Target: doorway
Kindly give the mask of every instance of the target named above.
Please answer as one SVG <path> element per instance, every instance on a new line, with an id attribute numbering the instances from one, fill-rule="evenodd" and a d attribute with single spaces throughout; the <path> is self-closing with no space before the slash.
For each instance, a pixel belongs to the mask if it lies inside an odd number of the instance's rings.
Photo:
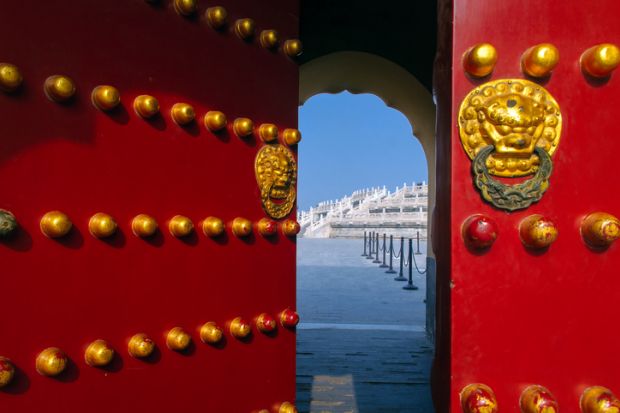
<path id="1" fill-rule="evenodd" d="M 410 412 L 432 412 L 428 379 L 433 350 L 434 322 L 434 259 L 429 244 L 423 242 L 421 247 L 427 258 L 417 262 L 421 270 L 428 271 L 421 279 L 419 275 L 414 279 L 421 287 L 416 304 L 412 306 L 411 296 L 390 297 L 394 308 L 410 306 L 411 312 L 398 321 L 398 312 L 381 311 L 381 297 L 390 293 L 380 289 L 393 287 L 385 280 L 378 284 L 379 271 L 360 256 L 364 245 L 363 240 L 323 240 L 325 247 L 301 237 L 298 247 L 298 281 L 298 297 L 302 320 L 298 333 L 298 406 L 301 411 L 348 411 L 371 412 L 380 411 L 380 405 L 372 404 L 382 399 L 368 400 L 369 394 L 387 394 L 380 389 L 388 383 L 404 392 L 394 391 L 391 396 L 402 399 Z M 359 93 L 367 92 L 379 97 L 378 104 L 397 109 L 407 119 L 400 119 L 409 126 L 409 135 L 419 138 L 420 149 L 429 161 L 426 167 L 428 182 L 428 211 L 434 203 L 434 106 L 429 92 L 409 73 L 397 65 L 378 56 L 355 52 L 341 52 L 319 58 L 301 66 L 300 103 L 323 92 L 337 93 L 344 90 Z M 339 297 L 333 297 L 325 304 L 308 304 L 312 315 L 310 319 L 304 318 L 305 302 L 329 291 L 345 290 Z M 373 361 L 387 368 L 374 379 L 366 377 L 378 366 L 363 365 L 369 354 L 373 353 L 388 356 Z M 337 273 L 343 268 L 329 268 L 333 260 L 344 266 L 344 273 L 357 273 L 358 277 L 351 285 L 347 283 L 346 277 L 338 278 Z M 326 389 L 322 396 L 323 410 L 310 409 L 312 398 L 316 396 L 314 389 Z M 364 297 L 351 288 L 360 288 L 368 293 L 365 301 L 379 299 L 374 303 L 363 305 Z M 304 170 L 304 144 L 300 148 L 300 171 Z M 300 183 L 300 209 L 304 209 L 303 183 Z M 341 394 L 330 401 L 329 390 Z M 359 343 L 367 343 L 367 351 L 359 350 Z M 399 382 L 398 374 L 410 375 L 406 379 Z M 404 189 L 401 183 L 400 188 L 389 188 L 390 193 Z M 376 318 L 369 317 L 373 308 L 377 309 Z M 418 396 L 411 390 L 417 388 L 422 390 Z M 390 404 L 389 397 L 384 399 L 386 409 Z M 342 243 L 336 248 L 326 244 L 330 243 Z M 415 369 L 426 372 L 416 377 Z M 425 224 L 430 233 L 430 218 Z M 408 365 L 416 368 L 408 370 L 401 367 Z M 354 405 L 358 410 L 346 408 Z M 394 249 L 398 252 L 398 241 Z M 416 182 L 409 182 L 411 188 Z M 391 344 L 381 350 L 386 343 Z"/>

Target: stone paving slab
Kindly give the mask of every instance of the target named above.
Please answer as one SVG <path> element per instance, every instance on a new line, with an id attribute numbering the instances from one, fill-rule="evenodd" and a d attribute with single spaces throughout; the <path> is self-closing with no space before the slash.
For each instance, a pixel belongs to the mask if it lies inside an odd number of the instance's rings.
<path id="1" fill-rule="evenodd" d="M 407 283 L 392 280 L 399 274 L 389 274 L 362 256 L 362 240 L 318 239 L 302 239 L 298 241 L 297 305 L 302 321 L 310 322 L 378 324 L 425 325 L 425 278 L 414 272 L 413 283 L 420 288 L 414 292 L 401 289 Z M 424 255 L 414 256 L 423 269 L 426 260 Z M 393 265 L 398 270 L 396 260 Z"/>
<path id="2" fill-rule="evenodd" d="M 321 329 L 298 331 L 297 382 L 297 405 L 300 412 L 325 412 L 334 413 L 357 412 L 361 413 L 402 412 L 428 413 L 433 411 L 430 398 L 429 375 L 432 353 L 432 348 L 423 333 L 388 331 L 378 331 Z"/>
<path id="3" fill-rule="evenodd" d="M 298 306 L 302 320 L 297 335 L 297 405 L 300 412 L 315 413 L 433 413 L 430 395 L 429 375 L 433 349 L 424 332 L 424 278 L 419 276 L 413 280 L 421 289 L 417 291 L 402 291 L 403 282 L 392 281 L 393 275 L 385 274 L 383 269 L 361 257 L 361 241 L 300 239 L 298 246 Z M 420 264 L 425 259 L 418 256 Z"/>

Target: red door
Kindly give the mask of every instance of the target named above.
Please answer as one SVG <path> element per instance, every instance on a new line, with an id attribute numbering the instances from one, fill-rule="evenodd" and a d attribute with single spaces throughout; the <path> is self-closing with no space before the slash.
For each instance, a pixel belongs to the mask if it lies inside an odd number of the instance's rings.
<path id="1" fill-rule="evenodd" d="M 11 233 L 13 216 L 18 228 L 0 241 L 1 280 L 4 312 L 0 322 L 0 382 L 0 410 L 8 412 L 56 412 L 205 411 L 214 412 L 289 411 L 295 395 L 295 225 L 283 223 L 294 216 L 298 70 L 293 57 L 298 51 L 297 35 L 298 3 L 293 1 L 222 1 L 223 9 L 207 9 L 207 3 L 180 0 L 91 2 L 71 1 L 53 2 L 2 2 L 0 70 L 4 92 L 0 93 L 0 197 L 1 221 Z"/>
<path id="2" fill-rule="evenodd" d="M 620 394 L 620 381 L 617 371 L 617 304 L 620 299 L 620 246 L 612 243 L 619 235 L 618 220 L 603 213 L 620 216 L 620 187 L 616 171 L 620 141 L 615 138 L 616 111 L 620 106 L 620 74 L 612 71 L 619 61 L 620 26 L 618 20 L 620 4 L 615 0 L 593 2 L 511 1 L 454 1 L 453 8 L 443 1 L 437 81 L 439 111 L 439 197 L 436 228 L 440 309 L 440 324 L 436 378 L 440 411 L 491 412 L 606 412 L 617 411 L 620 405 L 611 393 Z"/>

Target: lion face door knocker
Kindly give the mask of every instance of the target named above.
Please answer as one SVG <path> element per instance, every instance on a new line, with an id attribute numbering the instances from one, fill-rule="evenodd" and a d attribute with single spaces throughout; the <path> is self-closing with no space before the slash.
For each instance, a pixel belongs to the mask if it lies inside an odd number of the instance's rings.
<path id="1" fill-rule="evenodd" d="M 263 209 L 271 217 L 275 219 L 280 219 L 286 217 L 291 211 L 295 203 L 296 197 L 296 191 L 295 187 L 297 176 L 297 165 L 294 156 L 287 148 L 278 144 L 265 146 L 258 152 L 255 162 L 255 170 L 257 182 L 260 190 Z"/>
<path id="2" fill-rule="evenodd" d="M 498 208 L 512 211 L 529 207 L 534 202 L 539 201 L 549 185 L 549 180 L 552 170 L 551 157 L 559 145 L 562 122 L 560 108 L 549 92 L 541 86 L 530 81 L 519 79 L 502 79 L 483 84 L 471 91 L 463 101 L 460 107 L 458 120 L 461 141 L 464 149 L 472 161 L 472 168 L 475 184 L 484 199 Z M 511 186 L 492 177 L 515 178 L 530 176 L 534 176 Z"/>

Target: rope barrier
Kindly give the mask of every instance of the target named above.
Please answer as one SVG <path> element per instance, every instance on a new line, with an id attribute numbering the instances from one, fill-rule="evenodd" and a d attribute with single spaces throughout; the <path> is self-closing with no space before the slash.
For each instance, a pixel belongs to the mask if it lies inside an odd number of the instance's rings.
<path id="1" fill-rule="evenodd" d="M 374 247 L 374 232 L 370 232 L 368 238 L 368 255 L 365 257 L 368 259 L 373 259 Z"/>
<path id="2" fill-rule="evenodd" d="M 408 279 L 404 277 L 404 270 L 403 272 L 404 267 L 403 263 L 404 257 L 404 237 L 400 237 L 400 246 L 401 246 L 399 254 L 400 259 L 399 262 L 399 272 L 398 276 L 393 279 L 396 281 L 405 281 Z"/>
<path id="3" fill-rule="evenodd" d="M 375 235 L 375 259 L 371 262 L 375 263 L 379 263 L 380 265 L 381 261 L 379 259 L 380 246 L 379 241 L 379 235 L 378 231 Z"/>
<path id="4" fill-rule="evenodd" d="M 400 256 L 402 252 L 402 250 L 397 253 L 397 254 L 393 251 L 392 251 L 394 259 L 396 259 L 400 258 Z"/>
<path id="5" fill-rule="evenodd" d="M 387 268 L 388 266 L 386 263 L 386 251 L 387 253 L 386 246 L 386 235 L 384 232 L 383 236 L 382 253 L 382 264 L 378 267 L 383 268 Z"/>
<path id="6" fill-rule="evenodd" d="M 417 272 L 421 275 L 427 274 L 425 273 L 427 272 L 426 268 L 422 271 L 420 270 L 418 266 L 415 258 L 415 254 L 413 255 L 412 256 L 414 265 Z"/>
<path id="7" fill-rule="evenodd" d="M 393 257 L 394 253 L 393 240 L 393 235 L 390 235 L 389 244 L 389 254 L 390 252 L 389 261 L 389 268 L 386 272 L 386 273 L 391 274 L 397 273 L 396 272 L 393 268 Z M 385 254 L 384 257 L 385 259 Z"/>
<path id="8" fill-rule="evenodd" d="M 412 275 L 412 270 L 411 266 L 409 266 L 408 277 L 408 283 L 402 288 L 405 290 L 418 290 L 418 287 L 413 284 Z M 410 265 L 412 261 L 416 262 L 414 260 L 412 243 L 412 239 L 410 238 L 408 243 L 409 247 L 409 251 L 408 252 L 409 257 L 408 259 Z"/>
<path id="9" fill-rule="evenodd" d="M 401 269 L 399 275 L 395 280 L 403 280 L 403 268 L 410 268 L 410 274 L 413 266 L 419 275 L 423 275 L 427 273 L 427 268 L 421 270 L 416 260 L 415 255 L 421 255 L 420 248 L 420 240 L 425 238 L 420 238 L 419 230 L 416 234 L 416 251 L 414 255 L 413 251 L 413 238 L 409 238 L 409 252 L 408 257 L 404 252 L 404 238 L 401 236 L 401 248 L 397 253 L 393 246 L 393 237 L 391 234 L 389 248 L 386 242 L 386 233 L 383 234 L 383 244 L 380 243 L 380 236 L 378 232 L 374 232 L 364 233 L 364 252 L 368 251 L 366 256 L 367 259 L 374 259 L 373 263 L 383 264 L 379 267 L 390 268 L 389 273 L 393 273 L 392 268 L 392 259 L 399 259 Z M 386 265 L 386 253 L 389 251 L 390 257 L 390 265 Z M 383 253 L 383 260 L 379 260 L 379 253 Z M 368 246 L 368 250 L 365 247 Z"/>

